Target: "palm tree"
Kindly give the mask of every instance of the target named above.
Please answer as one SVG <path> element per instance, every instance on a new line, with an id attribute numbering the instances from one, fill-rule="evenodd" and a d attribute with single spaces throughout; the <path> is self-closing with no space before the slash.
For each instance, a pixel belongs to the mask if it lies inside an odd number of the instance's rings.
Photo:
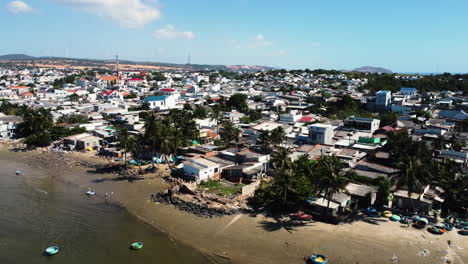
<path id="1" fill-rule="evenodd" d="M 154 166 L 154 158 L 153 158 L 158 151 L 159 150 L 158 146 L 159 136 L 158 134 L 160 130 L 161 123 L 154 114 L 151 114 L 146 121 L 144 127 L 145 132 L 144 135 L 145 140 L 148 145 L 149 145 L 152 156 L 152 159 L 151 157 L 153 168 Z"/>
<path id="2" fill-rule="evenodd" d="M 286 137 L 285 131 L 284 131 L 283 127 L 280 126 L 271 131 L 271 139 L 272 143 L 276 146 L 279 145 L 285 141 Z"/>
<path id="3" fill-rule="evenodd" d="M 223 142 L 224 142 L 225 146 L 227 146 L 233 141 L 238 142 L 239 137 L 240 133 L 239 129 L 235 126 L 233 122 L 229 121 L 225 121 L 224 123 L 223 121 L 223 128 L 219 133 Z"/>
<path id="4" fill-rule="evenodd" d="M 446 144 L 447 144 L 447 140 L 442 135 L 440 136 L 432 142 L 432 145 L 434 149 L 436 149 L 440 150 L 444 149 Z"/>
<path id="5" fill-rule="evenodd" d="M 270 149 L 270 145 L 272 140 L 271 139 L 270 133 L 267 131 L 262 131 L 259 137 L 259 138 L 261 142 L 261 146 L 263 151 L 266 152 Z"/>
<path id="6" fill-rule="evenodd" d="M 399 173 L 392 177 L 392 179 L 395 183 L 397 188 L 403 188 L 407 189 L 409 197 L 416 192 L 418 194 L 422 192 L 424 185 L 428 184 L 429 180 L 428 165 L 422 163 L 418 156 L 410 156 L 404 155 L 403 160 L 397 163 L 397 167 L 400 171 Z M 414 200 L 410 199 L 411 203 Z M 414 204 L 412 204 L 414 210 Z"/>
<path id="7" fill-rule="evenodd" d="M 289 168 L 291 168 L 292 162 L 291 164 L 291 160 L 289 156 L 289 152 L 286 148 L 282 147 L 280 147 L 277 152 L 274 153 L 272 158 L 271 161 L 272 164 L 275 169 L 279 170 Z"/>
<path id="8" fill-rule="evenodd" d="M 316 172 L 318 181 L 317 185 L 319 193 L 322 193 L 324 197 L 328 200 L 327 207 L 327 212 L 329 207 L 331 200 L 334 194 L 339 193 L 345 190 L 346 185 L 350 182 L 350 173 L 343 171 L 344 167 L 345 167 L 342 161 L 334 155 L 323 155 L 318 159 Z"/>
<path id="9" fill-rule="evenodd" d="M 134 147 L 135 149 L 136 141 L 133 136 L 130 136 L 127 130 L 128 129 L 123 128 L 119 130 L 119 134 L 118 139 L 119 137 L 119 143 L 118 145 L 119 147 L 122 151 L 124 155 L 124 161 L 125 167 L 127 170 L 127 153 L 131 151 Z"/>
<path id="10" fill-rule="evenodd" d="M 222 119 L 223 115 L 223 114 L 219 105 L 214 105 L 211 109 L 211 111 L 209 115 L 211 121 L 216 121 L 216 133 L 220 132 L 219 131 L 219 121 Z"/>

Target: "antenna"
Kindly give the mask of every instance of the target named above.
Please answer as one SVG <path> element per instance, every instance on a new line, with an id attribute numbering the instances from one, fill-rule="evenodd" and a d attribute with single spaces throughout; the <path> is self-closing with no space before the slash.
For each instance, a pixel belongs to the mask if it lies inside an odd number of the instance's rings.
<path id="1" fill-rule="evenodd" d="M 191 54 L 189 49 L 188 53 L 188 57 L 186 71 L 189 72 L 191 71 Z"/>
<path id="2" fill-rule="evenodd" d="M 119 56 L 117 52 L 116 54 L 116 74 L 118 77 L 119 73 Z"/>

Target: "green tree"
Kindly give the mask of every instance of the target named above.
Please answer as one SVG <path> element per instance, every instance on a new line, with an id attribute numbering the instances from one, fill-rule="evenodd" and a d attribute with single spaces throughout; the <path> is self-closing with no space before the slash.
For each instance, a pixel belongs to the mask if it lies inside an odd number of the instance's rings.
<path id="1" fill-rule="evenodd" d="M 248 110 L 247 99 L 247 95 L 238 93 L 233 95 L 232 95 L 227 102 L 227 106 L 231 108 L 234 108 L 240 112 L 244 112 Z"/>
<path id="2" fill-rule="evenodd" d="M 276 146 L 277 146 L 283 143 L 286 139 L 286 135 L 284 130 L 282 126 L 280 126 L 271 131 L 271 142 Z"/>
<path id="3" fill-rule="evenodd" d="M 239 129 L 230 121 L 224 121 L 222 124 L 222 128 L 219 133 L 220 137 L 226 147 L 227 146 L 233 141 L 236 142 L 238 142 L 238 140 L 240 133 Z"/>
<path id="4" fill-rule="evenodd" d="M 334 194 L 344 191 L 346 186 L 350 181 L 351 175 L 347 172 L 343 171 L 344 167 L 344 163 L 338 158 L 334 155 L 322 155 L 317 162 L 316 172 L 318 179 L 318 191 L 328 200 L 327 207 L 327 211 L 331 201 Z"/>

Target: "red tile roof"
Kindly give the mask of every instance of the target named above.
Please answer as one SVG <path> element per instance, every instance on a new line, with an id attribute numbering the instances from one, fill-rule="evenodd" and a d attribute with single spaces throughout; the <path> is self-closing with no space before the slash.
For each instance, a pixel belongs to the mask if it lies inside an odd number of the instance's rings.
<path id="1" fill-rule="evenodd" d="M 164 88 L 166 89 L 161 89 L 158 91 L 165 92 L 174 92 L 177 90 L 170 88 Z"/>
<path id="2" fill-rule="evenodd" d="M 299 122 L 311 122 L 313 119 L 313 117 L 304 116 L 297 121 Z"/>

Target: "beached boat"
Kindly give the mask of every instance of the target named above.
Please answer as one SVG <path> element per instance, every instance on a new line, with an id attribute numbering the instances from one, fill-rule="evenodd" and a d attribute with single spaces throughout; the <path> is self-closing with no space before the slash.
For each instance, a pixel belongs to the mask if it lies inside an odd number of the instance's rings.
<path id="1" fill-rule="evenodd" d="M 59 247 L 57 246 L 52 246 L 47 248 L 46 247 L 45 253 L 48 255 L 54 255 L 58 253 L 59 251 Z"/>
<path id="2" fill-rule="evenodd" d="M 308 262 L 308 263 L 315 264 L 326 264 L 327 262 L 327 258 L 325 256 L 321 255 L 313 255 L 309 257 Z"/>
<path id="3" fill-rule="evenodd" d="M 384 211 L 383 214 L 383 216 L 387 218 L 391 218 L 393 214 L 392 213 L 391 211 Z"/>
<path id="4" fill-rule="evenodd" d="M 426 225 L 430 222 L 425 218 L 420 218 L 419 220 L 415 222 L 414 226 L 418 228 L 422 228 L 426 227 Z"/>
<path id="5" fill-rule="evenodd" d="M 401 219 L 402 218 L 398 215 L 392 215 L 390 218 L 390 220 L 395 221 L 400 221 Z"/>
<path id="6" fill-rule="evenodd" d="M 453 224 L 447 223 L 443 223 L 442 226 L 448 231 L 449 231 L 453 230 L 454 226 Z"/>
<path id="7" fill-rule="evenodd" d="M 290 218 L 297 220 L 304 221 L 312 221 L 313 217 L 311 215 L 303 213 L 304 212 L 299 212 L 291 214 L 290 213 Z"/>
<path id="8" fill-rule="evenodd" d="M 134 242 L 133 244 L 132 242 L 131 248 L 135 250 L 138 250 L 142 248 L 143 247 L 143 243 L 141 242 Z"/>
<path id="9" fill-rule="evenodd" d="M 428 231 L 434 234 L 436 234 L 440 235 L 448 231 L 442 226 L 433 226 L 429 228 Z"/>
<path id="10" fill-rule="evenodd" d="M 399 221 L 402 223 L 406 224 L 410 224 L 414 221 L 413 220 L 411 217 L 407 216 L 403 216 L 401 220 Z"/>
<path id="11" fill-rule="evenodd" d="M 97 193 L 94 191 L 90 190 L 86 192 L 86 195 L 91 196 L 95 195 Z"/>
<path id="12" fill-rule="evenodd" d="M 18 170 L 14 173 L 17 175 L 21 175 L 24 173 L 22 171 Z"/>
<path id="13" fill-rule="evenodd" d="M 461 231 L 458 232 L 463 235 L 468 235 L 468 226 L 464 227 Z"/>
<path id="14" fill-rule="evenodd" d="M 420 220 L 420 216 L 416 215 L 414 215 L 410 218 L 414 221 L 413 222 L 419 221 Z"/>

